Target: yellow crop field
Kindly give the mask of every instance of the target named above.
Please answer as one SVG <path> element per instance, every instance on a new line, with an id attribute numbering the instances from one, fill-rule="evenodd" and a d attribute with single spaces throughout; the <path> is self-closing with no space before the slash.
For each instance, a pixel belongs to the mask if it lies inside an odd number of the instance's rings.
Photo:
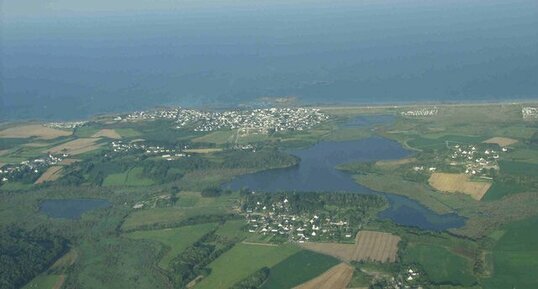
<path id="1" fill-rule="evenodd" d="M 65 153 L 71 155 L 75 155 L 85 153 L 99 148 L 102 144 L 97 144 L 98 141 L 102 139 L 99 138 L 80 138 L 75 140 L 67 142 L 46 150 L 44 153 L 54 153 L 52 154 Z"/>
<path id="2" fill-rule="evenodd" d="M 494 137 L 484 141 L 484 143 L 497 144 L 502 147 L 505 147 L 514 144 L 518 142 L 519 141 L 514 139 L 502 137 Z"/>
<path id="3" fill-rule="evenodd" d="M 389 233 L 370 231 L 360 231 L 357 235 L 355 244 L 323 243 L 317 243 L 309 242 L 302 244 L 304 248 L 321 253 L 330 255 L 345 261 L 367 261 L 390 262 L 394 262 L 396 259 L 400 237 Z"/>
<path id="4" fill-rule="evenodd" d="M 29 125 L 24 125 L 7 128 L 7 129 L 0 131 L 0 138 L 26 138 L 35 137 L 39 139 L 48 140 L 64 136 L 68 136 L 72 135 L 72 131 L 65 130 L 61 130 L 47 127 L 37 124 L 33 124 Z"/>
<path id="5" fill-rule="evenodd" d="M 476 200 L 480 200 L 488 190 L 491 186 L 491 183 L 486 181 L 471 181 L 469 176 L 465 174 L 441 173 L 433 173 L 429 179 L 429 184 L 437 190 L 445 192 L 456 193 L 464 193 L 469 195 Z"/>

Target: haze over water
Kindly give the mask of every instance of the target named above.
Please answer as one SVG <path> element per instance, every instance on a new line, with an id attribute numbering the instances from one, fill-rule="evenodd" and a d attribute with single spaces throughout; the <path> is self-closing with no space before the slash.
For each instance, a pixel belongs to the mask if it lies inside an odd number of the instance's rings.
<path id="1" fill-rule="evenodd" d="M 132 0 L 128 1 L 4 0 L 1 9 L 1 31 L 0 119 L 29 118 L 67 119 L 86 117 L 98 113 L 140 109 L 162 105 L 205 106 L 228 106 L 256 103 L 260 97 L 296 96 L 301 103 L 367 103 L 441 101 L 445 102 L 536 99 L 538 90 L 538 2 L 534 0 L 491 1 L 465 0 L 435 1 L 385 0 L 373 1 L 245 1 L 241 0 L 215 1 Z"/>

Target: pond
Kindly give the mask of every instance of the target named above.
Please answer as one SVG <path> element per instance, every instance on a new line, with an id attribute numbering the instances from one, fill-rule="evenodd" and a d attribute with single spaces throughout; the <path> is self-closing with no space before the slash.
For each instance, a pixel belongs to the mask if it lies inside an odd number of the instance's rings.
<path id="1" fill-rule="evenodd" d="M 45 214 L 50 217 L 55 218 L 74 219 L 78 219 L 83 214 L 87 212 L 95 209 L 108 207 L 112 204 L 108 200 L 102 199 L 49 199 L 41 202 L 39 207 L 39 211 Z"/>
<path id="2" fill-rule="evenodd" d="M 413 226 L 425 229 L 439 231 L 462 226 L 465 219 L 455 214 L 447 214 L 441 215 L 436 213 L 413 200 L 402 196 L 374 191 L 355 182 L 349 173 L 338 170 L 336 166 L 344 163 L 360 161 L 364 162 L 381 160 L 398 159 L 406 157 L 410 154 L 397 142 L 381 137 L 373 137 L 365 139 L 348 141 L 324 141 L 306 149 L 295 150 L 289 152 L 302 160 L 296 166 L 280 169 L 273 169 L 245 175 L 236 178 L 229 183 L 224 185 L 224 187 L 236 190 L 243 188 L 248 188 L 255 191 L 268 192 L 290 191 L 315 192 L 332 192 L 341 191 L 384 195 L 388 200 L 391 206 L 378 215 L 383 219 L 389 219 L 400 225 Z"/>

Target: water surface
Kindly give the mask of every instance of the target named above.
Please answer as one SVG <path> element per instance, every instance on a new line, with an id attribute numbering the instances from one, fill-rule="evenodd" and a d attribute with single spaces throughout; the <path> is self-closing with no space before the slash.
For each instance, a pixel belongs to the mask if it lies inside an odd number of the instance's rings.
<path id="1" fill-rule="evenodd" d="M 167 104 L 191 106 L 234 105 L 252 102 L 262 97 L 294 96 L 304 103 L 380 103 L 437 101 L 448 102 L 529 99 L 538 97 L 538 0 L 460 0 L 438 1 L 400 0 L 300 0 L 294 1 L 272 0 L 207 0 L 161 1 L 125 0 L 37 1 L 3 0 L 0 11 L 0 118 L 78 118 L 107 111 L 125 111 Z"/>
<path id="2" fill-rule="evenodd" d="M 376 192 L 355 182 L 350 174 L 336 169 L 337 165 L 349 162 L 362 161 L 371 161 L 403 158 L 409 155 L 409 152 L 403 149 L 400 144 L 394 141 L 379 137 L 374 137 L 360 140 L 333 142 L 335 141 L 323 141 L 309 148 L 289 152 L 302 160 L 296 166 L 280 169 L 267 170 L 238 177 L 224 187 L 235 189 L 248 188 L 255 191 L 270 192 L 292 191 L 309 192 L 355 192 L 367 194 L 379 194 L 385 196 L 390 203 L 390 207 L 379 214 L 381 219 L 389 219 L 400 225 L 413 226 L 424 229 L 440 231 L 464 225 L 464 219 L 455 214 L 447 214 L 441 215 L 436 213 L 413 200 L 399 195 Z"/>
<path id="3" fill-rule="evenodd" d="M 112 204 L 108 200 L 102 199 L 49 199 L 41 202 L 39 207 L 39 211 L 45 214 L 50 217 L 55 218 L 72 219 L 76 219 L 80 218 L 82 214 L 95 209 L 108 207 Z"/>

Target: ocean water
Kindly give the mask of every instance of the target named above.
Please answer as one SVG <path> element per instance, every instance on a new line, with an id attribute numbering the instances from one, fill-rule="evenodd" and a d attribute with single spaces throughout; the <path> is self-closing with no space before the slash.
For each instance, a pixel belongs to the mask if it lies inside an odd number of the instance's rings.
<path id="1" fill-rule="evenodd" d="M 0 119 L 75 119 L 113 111 L 127 111 L 163 105 L 177 105 L 201 107 L 216 107 L 257 104 L 261 98 L 294 96 L 302 104 L 441 102 L 538 99 L 538 2 L 534 0 L 458 0 L 436 1 L 403 0 L 329 1 L 311 0 L 283 1 L 209 0 L 205 1 L 183 0 L 129 1 L 5 0 L 0 3 Z"/>

